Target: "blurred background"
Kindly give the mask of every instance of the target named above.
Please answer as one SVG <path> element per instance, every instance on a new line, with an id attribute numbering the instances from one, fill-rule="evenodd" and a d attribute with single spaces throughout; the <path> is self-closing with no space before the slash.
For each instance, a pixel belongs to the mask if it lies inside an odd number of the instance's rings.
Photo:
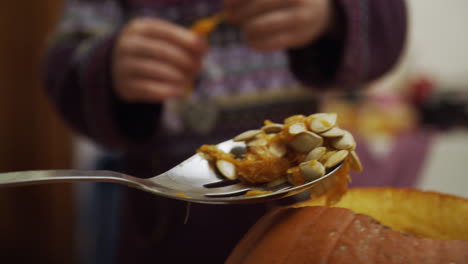
<path id="1" fill-rule="evenodd" d="M 342 124 L 355 133 L 361 142 L 360 151 L 367 174 L 382 174 L 403 173 L 415 175 L 414 182 L 396 182 L 393 186 L 405 186 L 412 185 L 425 190 L 433 190 L 468 197 L 468 177 L 465 164 L 468 160 L 468 36 L 465 29 L 468 24 L 468 1 L 462 0 L 443 1 L 431 0 L 409 0 L 408 4 L 410 17 L 410 32 L 406 51 L 398 66 L 385 77 L 369 85 L 365 93 L 329 95 L 324 103 L 324 111 L 335 111 L 339 113 Z M 40 79 L 41 67 L 41 57 L 48 35 L 61 15 L 62 0 L 44 0 L 39 1 L 1 1 L 0 11 L 0 172 L 35 169 L 83 168 L 97 168 L 96 162 L 106 152 L 91 143 L 71 133 L 56 114 L 42 92 Z M 93 184 L 55 184 L 53 185 L 0 189 L 0 261 L 10 260 L 14 263 L 98 263 L 96 255 L 99 248 L 98 235 L 101 231 L 98 219 L 93 218 L 92 200 L 112 198 L 115 193 L 95 195 Z M 378 185 L 378 177 L 373 181 L 368 181 L 368 185 Z"/>

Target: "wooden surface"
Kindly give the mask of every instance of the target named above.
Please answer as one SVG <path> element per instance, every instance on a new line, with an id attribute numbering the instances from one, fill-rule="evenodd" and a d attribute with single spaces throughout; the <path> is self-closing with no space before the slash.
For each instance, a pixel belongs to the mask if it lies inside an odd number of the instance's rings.
<path id="1" fill-rule="evenodd" d="M 59 119 L 45 96 L 41 87 L 41 59 L 47 33 L 51 30 L 57 19 L 61 8 L 61 0 L 43 0 L 39 1 L 1 1 L 0 6 L 0 171 L 10 171 L 36 169 L 65 168 L 70 167 L 71 157 L 71 146 L 70 133 Z M 72 263 L 74 207 L 72 202 L 73 188 L 67 184 L 0 189 L 0 263 Z"/>

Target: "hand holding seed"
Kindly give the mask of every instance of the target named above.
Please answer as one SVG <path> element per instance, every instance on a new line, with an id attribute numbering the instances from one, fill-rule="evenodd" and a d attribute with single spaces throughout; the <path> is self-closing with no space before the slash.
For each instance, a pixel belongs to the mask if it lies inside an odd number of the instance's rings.
<path id="1" fill-rule="evenodd" d="M 234 24 L 238 25 L 245 34 L 246 41 L 252 47 L 261 51 L 270 51 L 282 49 L 302 47 L 315 40 L 329 30 L 332 26 L 334 18 L 334 14 L 333 1 L 325 0 L 224 0 L 226 20 Z"/>

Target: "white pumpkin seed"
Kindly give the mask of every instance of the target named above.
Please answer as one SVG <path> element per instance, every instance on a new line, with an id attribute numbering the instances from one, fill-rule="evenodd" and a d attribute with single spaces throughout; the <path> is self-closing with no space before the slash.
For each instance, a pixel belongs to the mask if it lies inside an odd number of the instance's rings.
<path id="1" fill-rule="evenodd" d="M 317 147 L 321 146 L 323 143 L 323 138 L 318 135 L 314 133 L 309 131 L 305 131 L 295 136 L 295 138 L 290 141 L 289 144 L 295 151 L 302 152 L 308 152 Z"/>
<path id="2" fill-rule="evenodd" d="M 278 157 L 282 157 L 286 154 L 287 150 L 286 146 L 283 144 L 277 141 L 276 141 L 271 144 L 270 143 L 269 149 L 271 153 Z"/>
<path id="3" fill-rule="evenodd" d="M 345 160 L 349 153 L 347 150 L 342 150 L 338 151 L 329 157 L 325 163 L 325 168 L 331 168 L 337 165 Z"/>
<path id="4" fill-rule="evenodd" d="M 319 160 L 319 162 L 323 163 L 324 164 L 325 164 L 329 157 L 333 155 L 333 154 L 337 152 L 336 150 L 328 150 Z"/>
<path id="5" fill-rule="evenodd" d="M 319 162 L 316 160 L 312 160 L 310 161 L 304 162 L 299 165 L 299 167 L 303 176 L 306 180 L 311 181 L 319 178 L 325 175 L 325 169 L 323 165 Z"/>
<path id="6" fill-rule="evenodd" d="M 322 136 L 328 138 L 340 137 L 344 135 L 345 134 L 345 130 L 341 129 L 337 127 L 333 127 L 333 128 L 320 134 Z"/>
<path id="7" fill-rule="evenodd" d="M 319 160 L 327 151 L 326 147 L 319 147 L 315 148 L 308 153 L 304 161 L 317 160 Z"/>
<path id="8" fill-rule="evenodd" d="M 283 127 L 283 125 L 282 124 L 278 124 L 274 123 L 275 124 L 269 124 L 262 127 L 261 130 L 262 130 L 267 134 L 274 133 L 278 133 L 282 131 Z"/>
<path id="9" fill-rule="evenodd" d="M 284 119 L 284 124 L 289 124 L 305 118 L 305 116 L 303 115 L 295 115 L 288 117 Z"/>
<path id="10" fill-rule="evenodd" d="M 251 147 L 252 146 L 266 146 L 268 144 L 268 140 L 264 137 L 263 137 L 258 136 L 248 141 L 247 142 L 247 146 Z"/>
<path id="11" fill-rule="evenodd" d="M 261 130 L 248 130 L 236 136 L 233 140 L 237 142 L 242 141 L 247 141 L 252 139 L 262 132 Z"/>
<path id="12" fill-rule="evenodd" d="M 233 180 L 237 178 L 236 172 L 236 168 L 234 164 L 228 161 L 224 160 L 217 160 L 216 162 L 216 166 L 222 175 L 231 180 Z"/>
<path id="13" fill-rule="evenodd" d="M 263 155 L 267 155 L 267 151 L 268 152 L 270 151 L 265 147 L 267 146 L 248 146 L 248 152 L 256 154 L 263 156 Z"/>
<path id="14" fill-rule="evenodd" d="M 289 134 L 294 135 L 296 135 L 303 132 L 307 131 L 306 125 L 304 123 L 300 122 L 296 123 L 295 123 L 290 126 L 288 132 L 289 130 Z"/>
<path id="15" fill-rule="evenodd" d="M 336 124 L 337 118 L 337 114 L 335 113 L 316 113 L 308 116 L 308 119 L 324 119 L 332 123 Z"/>
<path id="16" fill-rule="evenodd" d="M 341 150 L 354 150 L 356 147 L 356 143 L 354 138 L 350 132 L 346 131 L 345 131 L 344 135 L 340 137 L 334 138 L 331 141 L 331 145 L 335 148 Z"/>
<path id="17" fill-rule="evenodd" d="M 309 126 L 311 131 L 318 133 L 321 133 L 326 131 L 330 129 L 336 125 L 337 118 L 337 114 L 335 113 L 320 113 L 316 114 L 313 114 L 308 117 L 310 121 Z"/>
<path id="18" fill-rule="evenodd" d="M 347 158 L 348 163 L 349 161 L 350 169 L 359 173 L 362 172 L 363 169 L 362 164 L 356 152 L 355 151 L 351 151 Z"/>
<path id="19" fill-rule="evenodd" d="M 289 168 L 286 172 L 287 174 L 286 178 L 288 182 L 292 185 L 295 185 L 300 182 L 302 183 L 305 179 L 300 171 L 300 168 L 297 166 Z"/>

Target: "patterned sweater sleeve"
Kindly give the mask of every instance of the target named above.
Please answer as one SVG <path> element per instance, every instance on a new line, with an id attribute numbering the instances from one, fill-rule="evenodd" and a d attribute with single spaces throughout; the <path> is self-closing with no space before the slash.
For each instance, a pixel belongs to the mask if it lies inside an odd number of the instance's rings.
<path id="1" fill-rule="evenodd" d="M 321 88 L 332 86 L 355 88 L 382 75 L 394 66 L 403 50 L 406 38 L 407 24 L 406 8 L 404 0 L 335 0 L 337 14 L 337 33 L 323 37 L 309 46 L 299 49 L 289 51 L 291 69 L 298 79 L 310 86 Z"/>
<path id="2" fill-rule="evenodd" d="M 119 101 L 113 93 L 110 69 L 112 57 L 112 50 L 116 36 L 124 21 L 125 14 L 118 2 L 109 0 L 73 0 L 67 2 L 62 20 L 51 39 L 45 60 L 45 86 L 50 97 L 63 118 L 78 132 L 108 147 L 115 149 L 123 148 L 127 149 L 133 144 L 138 145 L 138 139 L 143 140 L 151 135 L 144 134 L 154 131 L 155 120 L 159 115 L 160 105 L 134 104 L 125 104 Z M 147 122 L 138 122 L 143 119 Z"/>

